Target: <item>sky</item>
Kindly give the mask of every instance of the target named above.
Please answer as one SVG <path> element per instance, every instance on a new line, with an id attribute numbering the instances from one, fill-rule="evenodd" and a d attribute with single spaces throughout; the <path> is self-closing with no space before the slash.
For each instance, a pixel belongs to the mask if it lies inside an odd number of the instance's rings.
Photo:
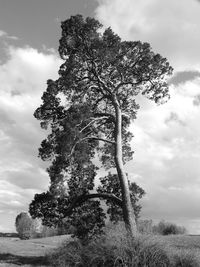
<path id="1" fill-rule="evenodd" d="M 100 21 L 105 28 L 110 26 L 123 40 L 150 42 L 154 52 L 158 52 L 169 60 L 174 69 L 173 77 L 169 81 L 171 98 L 166 104 L 158 106 L 143 97 L 139 98 L 140 108 L 137 118 L 131 125 L 131 130 L 135 136 L 131 144 L 135 152 L 133 160 L 127 164 L 126 169 L 129 173 L 131 181 L 135 181 L 147 192 L 142 201 L 141 219 L 152 219 L 157 222 L 163 219 L 186 227 L 189 233 L 200 234 L 200 97 L 200 1 L 196 0 L 170 0 L 166 1 L 156 0 L 28 0 L 0 0 L 0 231 L 15 231 L 15 218 L 21 211 L 28 211 L 28 206 L 36 193 L 47 191 L 49 184 L 49 179 L 45 170 L 49 164 L 38 158 L 38 149 L 42 140 L 46 137 L 47 133 L 40 128 L 39 122 L 33 116 L 34 111 L 41 103 L 41 96 L 46 87 L 46 79 L 56 79 L 58 70 L 61 62 L 57 52 L 60 36 L 61 38 L 60 22 L 76 14 L 94 17 Z"/>

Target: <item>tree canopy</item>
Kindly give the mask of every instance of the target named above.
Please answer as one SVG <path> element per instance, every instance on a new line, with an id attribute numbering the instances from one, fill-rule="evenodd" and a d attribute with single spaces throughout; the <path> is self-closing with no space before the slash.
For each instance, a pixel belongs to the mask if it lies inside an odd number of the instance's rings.
<path id="1" fill-rule="evenodd" d="M 93 198 L 100 198 L 121 207 L 123 219 L 131 234 L 136 232 L 135 215 L 138 213 L 133 211 L 133 203 L 134 198 L 130 193 L 130 184 L 124 168 L 125 163 L 132 159 L 133 152 L 129 143 L 133 136 L 129 129 L 130 123 L 135 119 L 139 106 L 136 102 L 136 96 L 141 94 L 159 104 L 165 102 L 169 97 L 168 85 L 165 78 L 172 73 L 172 69 L 167 60 L 160 55 L 153 52 L 149 44 L 138 41 L 124 41 L 108 27 L 102 32 L 102 25 L 96 20 L 92 18 L 83 18 L 80 14 L 69 18 L 61 24 L 62 32 L 59 48 L 59 53 L 63 62 L 59 70 L 59 79 L 47 81 L 47 88 L 42 97 L 43 103 L 34 113 L 35 117 L 40 120 L 42 128 L 51 130 L 46 139 L 42 141 L 39 151 L 39 156 L 44 160 L 50 160 L 51 164 L 48 170 L 51 182 L 48 194 L 65 204 L 64 215 L 67 216 L 86 201 L 93 203 Z M 104 184 L 96 193 L 92 192 L 94 188 L 94 182 L 98 169 L 95 163 L 97 155 L 104 169 L 108 170 L 112 168 L 116 170 L 115 176 L 108 176 L 100 181 Z M 113 184 L 111 177 L 118 181 L 118 192 L 109 190 L 108 183 Z M 35 207 L 38 203 L 38 194 L 30 207 L 30 211 L 33 216 L 37 213 Z M 42 199 L 45 195 L 40 195 L 40 204 Z M 45 212 L 43 216 L 45 221 Z"/>

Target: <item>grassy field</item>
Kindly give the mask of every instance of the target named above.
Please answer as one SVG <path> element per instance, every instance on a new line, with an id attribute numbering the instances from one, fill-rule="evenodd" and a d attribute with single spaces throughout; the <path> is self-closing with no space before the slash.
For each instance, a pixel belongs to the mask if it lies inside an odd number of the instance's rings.
<path id="1" fill-rule="evenodd" d="M 48 264 L 46 255 L 65 241 L 70 239 L 70 236 L 54 236 L 56 237 L 51 237 L 36 239 L 25 240 L 21 240 L 17 238 L 8 238 L 0 237 L 0 266 L 2 267 L 13 266 L 17 266 L 21 265 L 25 267 L 32 266 L 47 266 Z"/>
<path id="2" fill-rule="evenodd" d="M 182 249 L 198 249 L 200 253 L 200 235 L 170 235 L 168 236 L 164 236 L 162 237 L 163 241 L 167 242 L 170 246 Z"/>
<path id="3" fill-rule="evenodd" d="M 70 240 L 70 236 L 56 236 L 47 238 L 24 240 L 20 240 L 16 238 L 0 238 L 0 267 L 14 267 L 18 266 L 29 267 L 50 266 L 49 261 L 48 263 L 47 255 L 65 241 Z M 154 236 L 153 238 L 159 242 L 163 242 L 167 246 L 173 251 L 180 249 L 185 253 L 192 250 L 195 254 L 200 255 L 200 236 L 178 235 L 173 235 L 169 236 Z"/>
<path id="4" fill-rule="evenodd" d="M 199 267 L 200 265 L 200 235 L 170 235 L 168 236 L 155 236 L 154 238 L 158 240 L 158 242 L 164 243 L 165 246 L 169 248 L 172 252 L 176 250 L 176 251 L 178 250 L 184 254 L 191 252 L 196 255 L 199 260 Z"/>

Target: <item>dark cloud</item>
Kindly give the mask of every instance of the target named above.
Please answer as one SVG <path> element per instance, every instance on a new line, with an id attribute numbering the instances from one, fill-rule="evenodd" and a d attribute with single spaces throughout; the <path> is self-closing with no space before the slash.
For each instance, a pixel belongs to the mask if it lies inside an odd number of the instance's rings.
<path id="1" fill-rule="evenodd" d="M 31 46 L 41 48 L 43 43 L 48 47 L 53 47 L 57 49 L 58 45 L 58 39 L 60 36 L 60 22 L 57 21 L 62 21 L 75 14 L 82 14 L 86 16 L 90 16 L 93 15 L 94 10 L 98 4 L 97 1 L 91 0 L 56 0 L 58 1 L 50 0 L 34 1 L 20 0 L 16 1 L 10 0 L 6 0 L 1 3 L 0 16 L 0 21 L 1 29 L 7 32 L 11 35 L 19 36 L 21 44 L 25 40 Z"/>
<path id="2" fill-rule="evenodd" d="M 198 77 L 200 77 L 200 72 L 198 71 L 181 71 L 183 72 L 178 72 L 170 79 L 169 83 L 171 84 L 178 85 L 184 83 L 188 81 L 191 81 Z"/>

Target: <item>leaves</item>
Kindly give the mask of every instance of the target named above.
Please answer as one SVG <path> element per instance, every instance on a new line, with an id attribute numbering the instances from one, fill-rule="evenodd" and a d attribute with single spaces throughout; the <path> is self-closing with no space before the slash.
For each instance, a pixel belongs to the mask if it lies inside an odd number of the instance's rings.
<path id="1" fill-rule="evenodd" d="M 65 218 L 65 211 L 75 199 L 90 193 L 95 189 L 95 179 L 97 172 L 97 157 L 105 169 L 116 168 L 118 163 L 118 171 L 120 167 L 122 176 L 110 175 L 101 179 L 102 186 L 97 189 L 103 192 L 112 193 L 123 199 L 121 185 L 126 176 L 119 162 L 125 163 L 132 159 L 133 153 L 130 144 L 133 136 L 129 131 L 130 124 L 136 117 L 139 106 L 136 102 L 136 96 L 140 93 L 159 104 L 169 98 L 168 86 L 165 79 L 173 72 L 166 58 L 154 53 L 148 43 L 124 41 L 109 28 L 102 32 L 100 23 L 92 18 L 84 18 L 80 15 L 72 16 L 61 24 L 62 32 L 59 48 L 59 53 L 63 62 L 59 70 L 59 79 L 47 81 L 47 88 L 42 97 L 43 102 L 33 115 L 41 122 L 41 127 L 48 130 L 48 137 L 43 140 L 39 149 L 39 156 L 44 160 L 48 160 L 52 162 L 47 170 L 50 177 L 50 187 L 48 192 L 36 196 L 30 206 L 31 215 L 40 217 L 45 224 L 56 224 Z M 96 226 L 100 229 L 103 224 L 104 216 L 98 203 L 88 199 L 86 203 L 79 203 L 82 208 L 76 207 L 70 220 L 73 224 L 72 216 L 81 229 L 83 225 L 82 216 L 91 220 L 91 227 L 85 231 L 91 232 Z M 135 210 L 135 214 L 137 217 L 141 208 L 136 202 L 144 195 L 144 191 L 134 183 L 130 183 L 129 187 L 132 204 Z M 108 209 L 112 220 L 120 220 L 122 212 L 112 201 L 107 199 Z M 90 208 L 94 214 L 94 220 L 90 215 Z M 120 155 L 118 160 L 116 153 L 121 150 Z"/>
<path id="2" fill-rule="evenodd" d="M 121 189 L 118 176 L 115 174 L 110 173 L 106 176 L 100 178 L 101 184 L 97 189 L 97 192 L 101 193 L 108 192 L 106 193 L 111 193 L 120 198 L 122 197 Z M 139 217 L 139 214 L 141 209 L 141 205 L 138 204 L 138 201 L 144 196 L 145 192 L 144 190 L 135 183 L 130 183 L 129 181 L 129 186 L 131 201 L 134 211 L 136 219 L 136 221 Z M 116 222 L 123 219 L 122 213 L 122 209 L 111 200 L 106 200 L 106 203 L 108 207 L 107 212 L 110 216 L 110 220 L 116 223 Z"/>

